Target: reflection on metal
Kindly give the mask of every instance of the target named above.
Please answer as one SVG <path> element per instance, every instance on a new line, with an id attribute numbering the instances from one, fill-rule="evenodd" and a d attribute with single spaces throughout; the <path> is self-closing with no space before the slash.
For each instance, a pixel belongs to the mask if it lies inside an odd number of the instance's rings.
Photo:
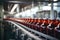
<path id="1" fill-rule="evenodd" d="M 17 12 L 18 14 L 20 10 L 20 8 L 19 4 L 16 5 L 18 5 L 16 10 Z"/>
<path id="2" fill-rule="evenodd" d="M 27 40 L 33 40 L 31 38 L 27 38 Z"/>
<path id="3" fill-rule="evenodd" d="M 54 16 L 54 11 L 53 6 L 53 2 L 51 2 L 51 12 L 50 17 L 51 19 L 55 19 Z M 54 0 L 52 0 L 52 1 L 53 1 Z"/>
<path id="4" fill-rule="evenodd" d="M 32 2 L 32 9 L 34 6 L 34 2 Z"/>
<path id="5" fill-rule="evenodd" d="M 25 34 L 21 34 L 21 40 L 25 40 L 24 39 Z"/>

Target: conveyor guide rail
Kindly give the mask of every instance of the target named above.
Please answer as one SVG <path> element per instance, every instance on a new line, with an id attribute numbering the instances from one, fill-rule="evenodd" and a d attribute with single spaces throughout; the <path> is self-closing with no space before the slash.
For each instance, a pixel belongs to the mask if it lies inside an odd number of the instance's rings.
<path id="1" fill-rule="evenodd" d="M 35 39 L 35 40 L 43 40 L 38 37 L 41 36 L 44 37 L 46 40 L 59 40 L 53 37 L 46 35 L 40 32 L 37 31 L 29 28 L 21 24 L 20 23 L 14 22 L 13 21 L 6 21 L 10 23 L 13 24 L 16 26 L 29 36 Z M 37 36 L 33 34 L 32 33 L 38 34 L 39 36 Z M 33 32 L 31 33 L 31 32 Z M 28 30 L 28 31 L 27 31 Z"/>

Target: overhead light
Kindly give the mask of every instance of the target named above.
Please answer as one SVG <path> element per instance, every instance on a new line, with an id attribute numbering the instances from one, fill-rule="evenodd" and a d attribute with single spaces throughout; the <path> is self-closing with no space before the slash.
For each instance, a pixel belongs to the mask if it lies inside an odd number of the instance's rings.
<path id="1" fill-rule="evenodd" d="M 17 8 L 18 4 L 15 4 L 12 9 L 11 12 L 12 12 Z"/>
<path id="2" fill-rule="evenodd" d="M 17 1 L 9 1 L 7 2 L 14 3 L 25 3 L 27 2 Z"/>
<path id="3" fill-rule="evenodd" d="M 53 0 L 56 1 L 58 0 Z"/>
<path id="4" fill-rule="evenodd" d="M 14 3 L 21 3 L 21 1 L 9 1 L 7 2 Z"/>
<path id="5" fill-rule="evenodd" d="M 31 2 L 21 1 L 7 1 L 10 3 L 21 4 L 22 3 L 27 4 L 31 4 Z"/>
<path id="6" fill-rule="evenodd" d="M 18 4 L 15 4 L 12 9 L 11 8 L 10 14 L 15 14 L 13 13 L 14 11 L 18 6 Z"/>

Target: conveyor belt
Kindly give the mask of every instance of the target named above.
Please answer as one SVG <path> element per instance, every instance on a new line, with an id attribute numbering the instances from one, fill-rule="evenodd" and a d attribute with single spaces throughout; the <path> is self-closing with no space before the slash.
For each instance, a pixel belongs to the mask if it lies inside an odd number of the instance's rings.
<path id="1" fill-rule="evenodd" d="M 18 24 L 27 30 L 34 33 L 39 35 L 40 36 L 44 37 L 44 38 L 52 40 L 59 40 L 55 38 L 50 36 L 37 31 L 27 27 L 19 23 L 16 24 Z"/>
<path id="2" fill-rule="evenodd" d="M 14 25 L 17 25 L 19 29 L 23 30 L 23 32 L 24 32 L 30 36 L 34 38 L 40 39 L 39 36 L 42 36 L 44 38 L 49 40 L 59 40 L 53 37 L 44 34 L 35 30 L 29 28 L 19 23 L 16 22 L 12 22 L 12 21 L 7 21 L 13 23 Z M 39 36 L 36 36 L 34 34 L 38 34 Z M 32 34 L 30 35 L 31 32 L 33 32 L 34 34 Z M 25 31 L 28 30 L 28 31 Z M 30 31 L 30 32 L 27 32 Z M 20 26 L 22 26 L 20 27 Z M 23 27 L 21 28 L 21 27 Z M 25 29 L 27 29 L 25 30 Z M 24 29 L 23 29 L 24 28 Z M 33 35 L 33 36 L 32 36 Z"/>

